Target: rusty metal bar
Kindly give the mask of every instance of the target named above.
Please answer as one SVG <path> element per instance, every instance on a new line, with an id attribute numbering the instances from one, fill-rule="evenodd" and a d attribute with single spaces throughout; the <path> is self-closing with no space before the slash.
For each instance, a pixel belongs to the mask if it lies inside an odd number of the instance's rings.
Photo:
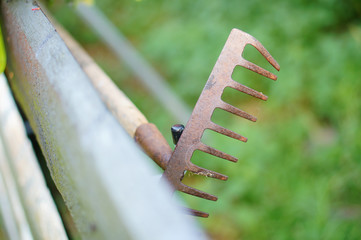
<path id="1" fill-rule="evenodd" d="M 151 158 L 163 169 L 165 169 L 167 165 L 172 153 L 172 149 L 170 147 L 168 143 L 163 136 L 159 131 L 155 125 L 150 123 L 148 123 L 139 126 L 136 131 L 134 137 L 136 141 L 142 148 L 145 152 Z"/>
<path id="2" fill-rule="evenodd" d="M 33 1 L 1 1 L 2 19 L 8 57 L 7 75 L 16 97 L 24 110 L 36 135 L 55 183 L 62 195 L 73 217 L 79 231 L 84 239 L 202 239 L 206 238 L 193 219 L 182 214 L 169 199 L 169 188 L 165 182 L 152 181 L 157 174 L 150 162 L 140 150 L 106 107 L 88 78 L 44 14 Z"/>

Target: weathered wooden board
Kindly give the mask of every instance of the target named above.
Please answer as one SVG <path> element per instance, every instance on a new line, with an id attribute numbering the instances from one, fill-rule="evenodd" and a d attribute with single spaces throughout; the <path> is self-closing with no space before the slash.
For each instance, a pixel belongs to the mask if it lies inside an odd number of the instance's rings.
<path id="1" fill-rule="evenodd" d="M 0 75 L 0 139 L 2 143 L 5 156 L 2 161 L 4 166 L 1 170 L 4 176 L 12 176 L 15 184 L 15 189 L 20 197 L 22 207 L 26 213 L 26 217 L 31 229 L 32 234 L 35 239 L 47 239 L 62 240 L 67 238 L 63 225 L 52 198 L 46 184 L 31 144 L 26 135 L 26 131 L 24 125 L 13 98 L 4 75 Z"/>

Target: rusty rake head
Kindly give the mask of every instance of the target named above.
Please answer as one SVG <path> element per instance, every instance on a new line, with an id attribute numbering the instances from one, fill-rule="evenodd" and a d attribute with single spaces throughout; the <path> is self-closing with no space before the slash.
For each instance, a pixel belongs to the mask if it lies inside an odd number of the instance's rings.
<path id="1" fill-rule="evenodd" d="M 216 124 L 210 120 L 215 109 L 219 108 L 254 122 L 258 119 L 255 117 L 223 101 L 221 95 L 226 87 L 230 87 L 244 93 L 263 100 L 267 100 L 267 96 L 235 81 L 231 77 L 235 67 L 240 66 L 262 75 L 276 81 L 277 76 L 266 70 L 246 60 L 242 56 L 245 46 L 249 44 L 255 47 L 268 61 L 275 69 L 279 70 L 280 66 L 260 42 L 250 35 L 237 29 L 233 29 L 230 34 L 220 55 L 201 94 L 189 120 L 165 168 L 164 177 L 173 185 L 176 190 L 205 199 L 216 201 L 218 197 L 188 186 L 182 183 L 185 171 L 189 171 L 199 175 L 215 178 L 222 180 L 227 180 L 228 176 L 197 166 L 190 161 L 194 151 L 198 150 L 233 162 L 237 162 L 237 158 L 206 145 L 200 141 L 206 128 L 235 139 L 246 142 L 247 138 Z M 193 210 L 193 214 L 199 216 L 207 217 L 208 214 L 198 211 Z"/>

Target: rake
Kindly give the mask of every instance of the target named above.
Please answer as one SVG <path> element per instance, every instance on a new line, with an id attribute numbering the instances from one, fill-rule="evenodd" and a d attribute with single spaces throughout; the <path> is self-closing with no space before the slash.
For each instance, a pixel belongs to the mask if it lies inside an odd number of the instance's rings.
<path id="1" fill-rule="evenodd" d="M 221 97 L 225 88 L 229 87 L 259 99 L 266 101 L 268 97 L 262 93 L 248 87 L 237 82 L 232 79 L 232 74 L 236 66 L 240 66 L 250 70 L 273 80 L 277 80 L 277 76 L 266 70 L 243 58 L 242 55 L 246 45 L 250 44 L 258 50 L 277 71 L 281 68 L 276 61 L 257 39 L 246 33 L 237 29 L 233 29 L 230 34 L 204 88 L 184 129 L 176 125 L 173 129 L 176 133 L 176 145 L 173 153 L 167 143 L 153 124 L 144 124 L 137 129 L 135 136 L 136 140 L 156 163 L 165 170 L 163 176 L 166 179 L 173 185 L 174 189 L 191 195 L 210 200 L 216 201 L 218 197 L 188 186 L 182 182 L 185 172 L 189 171 L 198 175 L 224 180 L 229 179 L 226 175 L 200 167 L 190 161 L 194 151 L 198 150 L 233 162 L 237 162 L 237 158 L 206 145 L 201 140 L 204 131 L 208 129 L 235 139 L 246 142 L 247 138 L 241 135 L 212 122 L 211 118 L 213 113 L 216 108 L 222 109 L 238 116 L 254 122 L 258 119 L 255 117 L 223 101 Z M 208 214 L 197 210 L 190 210 L 193 215 L 204 217 L 208 217 Z"/>

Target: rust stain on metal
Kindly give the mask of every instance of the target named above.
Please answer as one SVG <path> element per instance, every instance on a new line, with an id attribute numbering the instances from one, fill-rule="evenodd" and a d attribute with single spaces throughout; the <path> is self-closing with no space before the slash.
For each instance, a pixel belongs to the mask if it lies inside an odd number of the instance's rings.
<path id="1" fill-rule="evenodd" d="M 268 97 L 262 93 L 241 84 L 233 80 L 231 76 L 236 66 L 241 66 L 273 80 L 277 79 L 276 75 L 244 59 L 242 55 L 245 46 L 249 44 L 255 47 L 268 61 L 276 70 L 280 70 L 280 66 L 260 42 L 250 35 L 237 29 L 233 29 L 215 65 L 187 124 L 166 166 L 163 176 L 173 185 L 175 189 L 185 193 L 209 200 L 216 201 L 217 197 L 186 185 L 182 181 L 185 171 L 189 171 L 199 175 L 215 178 L 222 180 L 227 180 L 227 176 L 220 173 L 199 167 L 191 162 L 192 155 L 195 150 L 199 150 L 204 152 L 233 162 L 237 162 L 237 158 L 206 145 L 200 141 L 205 130 L 209 129 L 235 139 L 246 142 L 247 138 L 216 124 L 210 120 L 215 109 L 219 108 L 254 122 L 258 119 L 255 117 L 223 101 L 221 97 L 225 88 L 230 87 L 244 93 L 266 101 Z M 193 215 L 207 218 L 208 214 L 195 210 L 191 210 Z M 162 167 L 167 161 L 163 159 L 161 163 Z"/>

